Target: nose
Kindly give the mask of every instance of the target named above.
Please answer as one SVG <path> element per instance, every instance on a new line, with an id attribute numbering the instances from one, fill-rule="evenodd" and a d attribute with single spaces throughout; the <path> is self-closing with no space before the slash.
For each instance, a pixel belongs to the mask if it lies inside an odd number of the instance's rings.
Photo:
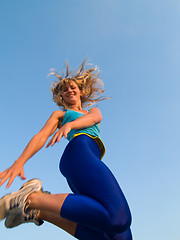
<path id="1" fill-rule="evenodd" d="M 72 90 L 69 86 L 67 89 L 67 92 L 72 92 Z"/>

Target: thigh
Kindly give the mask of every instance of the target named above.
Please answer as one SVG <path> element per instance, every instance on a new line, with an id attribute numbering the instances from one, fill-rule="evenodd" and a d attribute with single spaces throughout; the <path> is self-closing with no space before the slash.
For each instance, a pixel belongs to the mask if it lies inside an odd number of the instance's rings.
<path id="1" fill-rule="evenodd" d="M 130 227 L 129 229 L 128 229 L 125 231 L 121 233 L 113 235 L 109 235 L 110 239 L 113 240 L 132 240 L 132 235 Z"/>
<path id="2" fill-rule="evenodd" d="M 99 232 L 95 230 L 78 224 L 76 230 L 75 235 L 74 235 L 77 239 L 82 240 L 132 240 L 132 236 L 130 228 L 124 232 L 119 234 L 110 235 L 102 232 Z"/>
<path id="3" fill-rule="evenodd" d="M 112 212 L 116 212 L 117 210 L 121 211 L 121 207 L 123 203 L 123 209 L 128 207 L 126 200 L 122 191 L 117 181 L 114 176 L 110 170 L 100 159 L 100 151 L 98 146 L 96 142 L 92 139 L 85 135 L 81 135 L 73 139 L 68 145 L 62 157 L 60 164 L 60 168 L 62 173 L 67 179 L 71 183 L 71 187 L 73 188 L 74 192 L 92 197 L 99 201 L 101 203 L 109 210 Z"/>
<path id="4" fill-rule="evenodd" d="M 113 238 L 111 238 L 105 233 L 96 231 L 96 230 L 83 226 L 79 224 L 78 223 L 74 237 L 75 236 L 77 239 L 82 240 L 110 240 Z"/>

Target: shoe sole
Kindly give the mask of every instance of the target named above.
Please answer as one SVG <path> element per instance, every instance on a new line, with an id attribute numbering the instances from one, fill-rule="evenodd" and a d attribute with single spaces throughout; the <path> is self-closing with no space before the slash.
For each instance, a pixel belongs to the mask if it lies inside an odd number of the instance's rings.
<path id="1" fill-rule="evenodd" d="M 6 199 L 11 196 L 11 197 L 15 196 L 14 197 L 18 194 L 21 193 L 22 189 L 32 183 L 35 183 L 40 185 L 41 186 L 41 182 L 39 179 L 32 179 L 23 184 L 19 190 L 15 192 L 13 192 L 4 196 L 0 199 L 0 220 L 4 219 L 6 217 L 5 208 Z M 40 191 L 43 188 L 41 187 Z"/>

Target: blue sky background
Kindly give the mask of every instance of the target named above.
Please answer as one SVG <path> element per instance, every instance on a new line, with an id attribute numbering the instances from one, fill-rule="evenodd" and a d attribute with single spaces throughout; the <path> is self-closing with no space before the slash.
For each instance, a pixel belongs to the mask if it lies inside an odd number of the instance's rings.
<path id="1" fill-rule="evenodd" d="M 0 127 L 1 135 L 0 144 L 1 148 L 0 159 L 1 171 L 10 166 L 18 157 L 32 136 L 39 131 L 53 111 L 58 109 L 51 99 L 49 90 L 52 78 L 47 78 L 50 68 L 62 69 L 66 60 L 69 60 L 71 67 L 75 69 L 88 55 L 89 61 L 99 66 L 108 95 L 112 96 L 112 100 L 103 102 L 98 105 L 104 117 L 101 126 L 102 138 L 106 146 L 106 154 L 103 160 L 110 168 L 119 182 L 127 198 L 131 208 L 133 217 L 132 229 L 134 240 L 171 239 L 180 240 L 179 226 L 180 204 L 180 180 L 179 176 L 180 166 L 180 76 L 180 4 L 179 0 L 139 0 L 135 1 L 109 0 L 93 0 L 89 1 L 77 0 L 33 0 L 29 1 L 17 0 L 0 0 L 0 79 L 1 83 L 0 106 L 1 110 Z M 25 165 L 25 173 L 27 180 L 37 177 L 42 180 L 44 188 L 54 193 L 70 192 L 65 180 L 58 170 L 59 159 L 67 142 L 64 138 L 60 143 L 50 149 L 43 149 Z M 74 238 L 53 225 L 46 223 L 41 227 L 37 227 L 33 224 L 27 224 L 10 230 L 6 229 L 1 220 L 0 225 L 1 238 L 7 240 L 23 238 L 27 240 L 36 239 L 61 239 L 69 240 Z M 18 177 L 8 191 L 3 185 L 0 190 L 0 196 L 18 189 L 23 183 Z"/>

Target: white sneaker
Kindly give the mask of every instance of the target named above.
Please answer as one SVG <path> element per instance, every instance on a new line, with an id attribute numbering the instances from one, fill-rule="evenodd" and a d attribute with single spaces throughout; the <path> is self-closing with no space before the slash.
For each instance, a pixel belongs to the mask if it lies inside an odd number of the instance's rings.
<path id="1" fill-rule="evenodd" d="M 7 217 L 4 224 L 6 228 L 12 228 L 17 226 L 23 223 L 30 223 L 30 222 L 34 223 L 38 226 L 41 226 L 44 222 L 43 220 L 39 219 L 40 210 L 33 209 L 29 211 L 27 211 L 27 209 L 29 205 L 29 203 L 26 203 L 24 207 L 21 208 L 17 207 L 16 206 L 16 211 L 12 212 L 14 213 L 12 215 L 10 210 L 9 212 L 10 212 Z M 39 190 L 46 194 L 52 194 L 48 191 L 43 191 L 41 190 L 43 189 Z"/>
<path id="2" fill-rule="evenodd" d="M 6 228 L 12 228 L 17 226 L 23 223 L 27 223 L 31 222 L 36 224 L 38 226 L 42 225 L 44 222 L 44 221 L 39 219 L 38 216 L 40 212 L 40 210 L 30 210 L 29 212 L 25 212 L 23 207 L 22 209 L 17 208 L 17 209 L 16 213 L 12 214 L 9 214 L 6 219 L 4 224 Z"/>
<path id="3" fill-rule="evenodd" d="M 25 202 L 27 198 L 30 193 L 39 191 L 42 189 L 42 185 L 40 180 L 38 179 L 34 179 L 30 180 L 24 184 L 22 186 L 19 191 L 15 192 L 13 192 L 10 194 L 6 195 L 2 198 L 0 200 L 0 220 L 1 220 L 7 217 L 7 216 L 15 214 L 18 215 L 17 212 L 18 211 L 20 215 L 23 215 L 26 202 Z"/>

